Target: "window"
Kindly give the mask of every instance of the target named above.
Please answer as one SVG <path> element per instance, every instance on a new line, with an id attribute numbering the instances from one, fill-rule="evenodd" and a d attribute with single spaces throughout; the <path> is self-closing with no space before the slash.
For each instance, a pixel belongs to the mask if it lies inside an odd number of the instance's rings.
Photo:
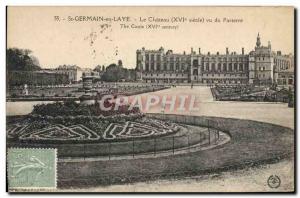
<path id="1" fill-rule="evenodd" d="M 212 63 L 212 71 L 215 71 L 215 63 Z"/>
<path id="2" fill-rule="evenodd" d="M 151 70 L 154 70 L 154 62 L 151 62 Z"/>
<path id="3" fill-rule="evenodd" d="M 154 54 L 151 54 L 151 61 L 154 61 Z"/>
<path id="4" fill-rule="evenodd" d="M 218 70 L 221 71 L 221 63 L 218 63 Z"/>
<path id="5" fill-rule="evenodd" d="M 198 75 L 198 70 L 196 69 L 193 70 L 193 75 Z"/>
<path id="6" fill-rule="evenodd" d="M 237 71 L 237 63 L 234 63 L 234 70 Z"/>
<path id="7" fill-rule="evenodd" d="M 176 70 L 179 70 L 179 63 L 177 61 L 176 66 Z"/>
<path id="8" fill-rule="evenodd" d="M 173 61 L 170 65 L 170 70 L 173 71 L 174 69 L 174 63 Z"/>
<path id="9" fill-rule="evenodd" d="M 242 71 L 243 71 L 243 64 L 239 64 L 239 70 Z"/>
<path id="10" fill-rule="evenodd" d="M 160 55 L 156 55 L 157 62 L 158 61 L 160 61 Z"/>
<path id="11" fill-rule="evenodd" d="M 223 70 L 226 71 L 227 71 L 226 63 L 223 63 Z"/>
<path id="12" fill-rule="evenodd" d="M 161 65 L 159 61 L 157 64 L 157 70 L 161 70 Z"/>
<path id="13" fill-rule="evenodd" d="M 181 65 L 181 69 L 184 70 L 185 70 L 185 64 L 183 62 Z"/>
<path id="14" fill-rule="evenodd" d="M 198 66 L 198 60 L 196 59 L 197 60 L 193 60 L 193 66 L 196 67 Z"/>
<path id="15" fill-rule="evenodd" d="M 232 63 L 229 63 L 229 71 L 232 71 Z"/>

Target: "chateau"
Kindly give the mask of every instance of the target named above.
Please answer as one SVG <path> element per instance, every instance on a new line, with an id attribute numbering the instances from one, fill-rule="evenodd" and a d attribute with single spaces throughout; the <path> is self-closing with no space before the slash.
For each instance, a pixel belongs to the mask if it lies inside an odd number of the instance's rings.
<path id="1" fill-rule="evenodd" d="M 174 83 L 201 83 L 208 84 L 212 83 L 227 84 L 270 84 L 275 83 L 279 85 L 294 85 L 294 76 L 293 72 L 294 68 L 294 56 L 290 54 L 288 55 L 282 55 L 281 51 L 273 52 L 269 41 L 267 46 L 261 46 L 260 36 L 258 33 L 254 50 L 247 54 L 244 52 L 244 48 L 241 49 L 241 53 L 231 52 L 226 47 L 226 53 L 222 54 L 218 52 L 212 55 L 209 51 L 207 54 L 202 54 L 200 47 L 198 53 L 191 48 L 191 52 L 189 53 L 184 52 L 181 54 L 174 53 L 170 50 L 165 51 L 163 47 L 158 50 L 147 50 L 144 48 L 136 51 L 137 65 L 136 64 L 139 79 L 145 82 Z"/>

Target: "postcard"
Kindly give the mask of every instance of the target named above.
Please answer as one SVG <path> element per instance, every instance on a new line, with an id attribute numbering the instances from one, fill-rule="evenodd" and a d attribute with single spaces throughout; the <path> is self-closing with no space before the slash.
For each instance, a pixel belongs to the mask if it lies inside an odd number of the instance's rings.
<path id="1" fill-rule="evenodd" d="M 295 192 L 295 186 L 295 40 L 295 8 L 286 6 L 262 7 L 140 6 L 7 6 L 6 90 L 6 133 L 7 191 L 12 192 L 135 192 L 193 192 L 202 193 Z"/>

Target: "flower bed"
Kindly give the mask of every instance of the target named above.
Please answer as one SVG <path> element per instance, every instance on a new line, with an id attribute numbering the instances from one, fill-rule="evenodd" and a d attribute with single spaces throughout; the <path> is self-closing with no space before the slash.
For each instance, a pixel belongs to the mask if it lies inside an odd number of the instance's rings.
<path id="1" fill-rule="evenodd" d="M 123 114 L 105 117 L 106 116 L 86 116 L 82 115 L 76 116 L 45 116 L 32 114 L 32 115 L 25 116 L 23 120 L 19 120 L 16 122 L 10 121 L 8 124 L 8 138 L 23 142 L 49 142 L 53 143 L 58 142 L 69 143 L 92 142 L 100 142 L 139 139 L 142 138 L 147 138 L 155 136 L 161 136 L 171 134 L 176 132 L 179 130 L 178 126 L 174 123 L 166 121 L 162 121 L 150 118 L 146 118 L 142 114 L 126 115 Z"/>

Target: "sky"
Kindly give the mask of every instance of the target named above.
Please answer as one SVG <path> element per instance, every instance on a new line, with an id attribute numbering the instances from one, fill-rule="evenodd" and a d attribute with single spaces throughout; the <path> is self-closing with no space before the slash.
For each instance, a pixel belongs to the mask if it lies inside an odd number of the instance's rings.
<path id="1" fill-rule="evenodd" d="M 124 67 L 134 68 L 136 64 L 136 50 L 143 48 L 155 50 L 163 46 L 165 50 L 171 49 L 176 53 L 190 52 L 192 47 L 196 52 L 200 47 L 202 53 L 215 52 L 225 53 L 226 46 L 232 52 L 240 53 L 243 46 L 246 54 L 254 49 L 258 32 L 260 33 L 262 45 L 267 45 L 269 40 L 274 51 L 280 50 L 285 54 L 294 53 L 294 12 L 293 7 L 167 7 L 8 7 L 7 20 L 7 48 L 15 47 L 26 49 L 30 49 L 38 59 L 42 68 L 53 68 L 63 64 L 77 65 L 83 68 L 93 68 L 97 65 L 108 65 L 122 60 Z M 89 16 L 114 17 L 115 21 L 108 22 L 96 21 L 69 21 L 80 16 Z M 173 17 L 185 17 L 187 21 L 183 22 L 172 22 Z M 169 22 L 156 22 L 148 21 L 152 18 L 169 19 Z M 223 22 L 223 18 L 243 20 L 241 22 Z M 203 23 L 188 22 L 188 19 L 204 19 Z M 146 29 L 147 25 L 160 25 L 159 29 Z M 214 19 L 219 18 L 221 22 L 207 22 L 206 19 Z M 162 26 L 171 26 L 176 29 L 162 29 Z M 121 28 L 121 24 L 126 24 L 131 28 Z M 143 29 L 134 27 L 144 25 Z M 126 16 L 131 20 L 126 22 Z M 146 19 L 145 23 L 139 19 Z M 125 21 L 117 21 L 123 18 Z M 58 22 L 56 16 L 60 17 Z"/>

